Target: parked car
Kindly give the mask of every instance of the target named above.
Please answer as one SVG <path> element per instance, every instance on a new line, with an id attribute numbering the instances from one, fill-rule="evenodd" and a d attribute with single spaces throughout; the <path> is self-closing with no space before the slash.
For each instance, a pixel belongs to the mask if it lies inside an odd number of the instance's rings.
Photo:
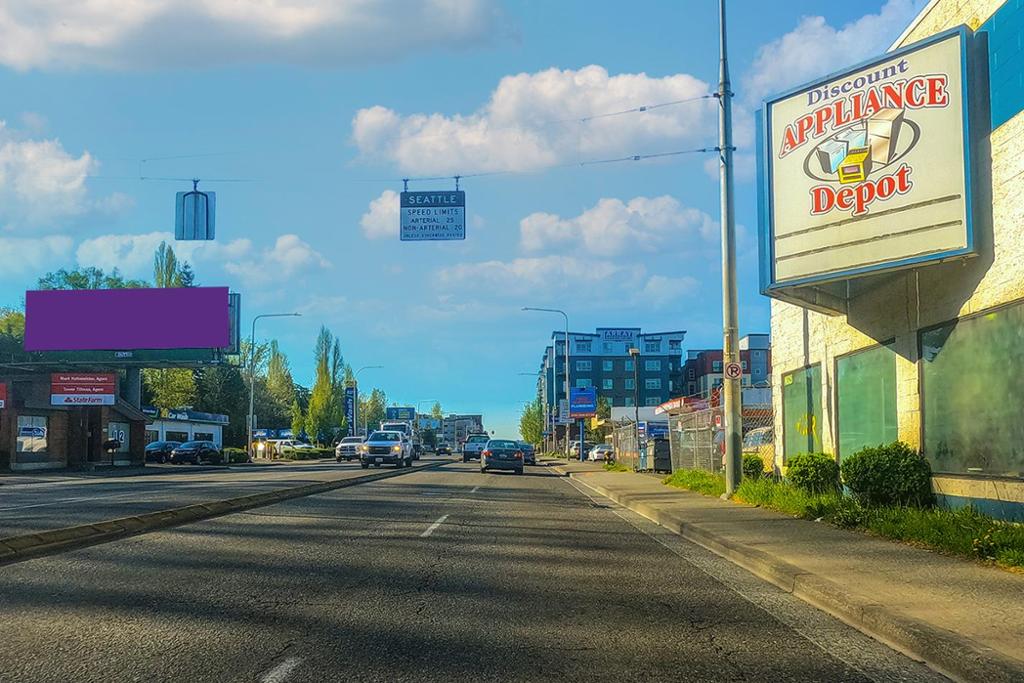
<path id="1" fill-rule="evenodd" d="M 468 436 L 466 441 L 463 445 L 462 454 L 462 458 L 463 462 L 467 462 L 471 459 L 479 459 L 490 438 L 487 434 L 473 434 Z"/>
<path id="2" fill-rule="evenodd" d="M 149 444 L 145 447 L 145 462 L 168 463 L 171 459 L 171 455 L 173 450 L 182 444 L 182 442 L 176 441 L 156 441 Z"/>
<path id="3" fill-rule="evenodd" d="M 572 442 L 570 451 L 572 456 L 578 459 L 580 456 L 580 445 L 578 439 L 577 441 Z M 584 453 L 589 453 L 591 449 L 596 445 L 590 442 L 584 442 Z"/>
<path id="4" fill-rule="evenodd" d="M 524 441 L 519 441 L 523 454 L 523 459 L 524 465 L 536 465 L 536 457 L 534 445 Z"/>
<path id="5" fill-rule="evenodd" d="M 335 456 L 337 462 L 355 460 L 359 458 L 358 446 L 364 442 L 364 438 L 360 436 L 350 436 L 342 439 L 335 448 Z"/>
<path id="6" fill-rule="evenodd" d="M 762 427 L 750 430 L 743 438 L 742 451 L 743 455 L 755 455 L 761 458 L 767 471 L 773 471 L 775 462 L 774 431 L 774 427 Z"/>
<path id="7" fill-rule="evenodd" d="M 588 460 L 593 461 L 607 461 L 614 460 L 614 448 L 609 444 L 599 444 L 590 449 L 588 456 Z"/>
<path id="8" fill-rule="evenodd" d="M 451 447 L 445 442 L 439 442 L 434 450 L 436 455 L 451 455 L 452 453 Z"/>
<path id="9" fill-rule="evenodd" d="M 396 468 L 412 466 L 413 452 L 411 441 L 403 433 L 395 431 L 375 431 L 368 437 L 366 441 L 357 447 L 360 455 L 360 464 L 364 470 L 372 464 L 378 468 L 383 464 L 394 464 Z"/>
<path id="10" fill-rule="evenodd" d="M 171 451 L 170 462 L 175 464 L 188 463 L 199 465 L 205 461 L 220 464 L 223 460 L 222 452 L 215 443 L 208 441 L 189 441 L 181 444 Z"/>
<path id="11" fill-rule="evenodd" d="M 301 441 L 293 439 L 286 439 L 278 441 L 278 447 L 279 451 L 285 449 L 311 449 L 315 448 L 311 444 Z"/>
<path id="12" fill-rule="evenodd" d="M 480 468 L 482 473 L 490 469 L 497 469 L 514 470 L 516 474 L 522 474 L 524 468 L 523 451 L 519 442 L 510 440 L 491 439 L 486 442 L 485 447 L 480 454 L 481 463 Z"/>

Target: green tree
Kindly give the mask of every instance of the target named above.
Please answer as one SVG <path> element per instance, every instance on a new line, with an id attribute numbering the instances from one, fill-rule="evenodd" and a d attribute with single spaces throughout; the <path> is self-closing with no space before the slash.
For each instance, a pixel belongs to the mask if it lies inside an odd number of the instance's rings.
<path id="1" fill-rule="evenodd" d="M 305 426 L 305 416 L 297 398 L 294 398 L 290 407 L 291 425 L 293 436 L 297 438 L 304 430 Z"/>
<path id="2" fill-rule="evenodd" d="M 23 311 L 12 308 L 0 308 L 0 360 L 5 359 L 11 360 L 13 356 L 22 354 L 23 350 L 25 323 L 25 317 Z"/>
<path id="3" fill-rule="evenodd" d="M 523 439 L 529 443 L 538 444 L 543 440 L 544 421 L 544 412 L 543 405 L 539 397 L 534 400 L 525 404 L 522 410 L 520 421 L 520 433 Z"/>
<path id="4" fill-rule="evenodd" d="M 39 279 L 36 288 L 46 290 L 114 289 L 127 288 L 141 288 L 150 286 L 144 281 L 140 280 L 124 279 L 116 267 L 108 274 L 104 273 L 101 269 L 93 267 L 85 267 L 69 271 L 64 269 L 48 273 Z"/>
<path id="5" fill-rule="evenodd" d="M 295 399 L 295 386 L 286 355 L 280 349 L 277 340 L 272 340 L 270 344 L 266 379 L 267 389 L 271 397 L 281 405 L 285 411 L 289 410 L 292 403 Z"/>
<path id="6" fill-rule="evenodd" d="M 315 380 L 311 392 L 306 418 L 306 430 L 308 435 L 319 443 L 330 440 L 335 432 L 343 426 L 341 397 L 344 365 L 339 342 L 326 327 L 322 325 L 315 347 Z"/>
<path id="7" fill-rule="evenodd" d="M 178 262 L 172 247 L 162 241 L 155 252 L 154 259 L 154 274 L 153 278 L 154 286 L 158 288 L 171 288 L 180 286 L 180 274 Z"/>
<path id="8" fill-rule="evenodd" d="M 380 422 L 384 421 L 386 415 L 387 399 L 385 392 L 375 387 L 368 396 L 360 397 L 359 402 L 359 420 L 364 424 L 368 426 L 370 431 L 378 427 Z"/>
<path id="9" fill-rule="evenodd" d="M 430 449 L 436 448 L 437 442 L 437 435 L 434 429 L 428 428 L 422 431 L 422 438 L 424 446 Z"/>
<path id="10" fill-rule="evenodd" d="M 205 367 L 195 372 L 196 392 L 195 409 L 213 413 L 226 414 L 230 421 L 224 432 L 225 445 L 244 447 L 247 441 L 248 387 L 243 378 L 239 367 L 227 365 Z"/>
<path id="11" fill-rule="evenodd" d="M 148 368 L 142 370 L 142 379 L 151 401 L 154 406 L 164 409 L 173 409 L 192 405 L 196 396 L 196 385 L 192 371 L 187 369 L 152 369 Z"/>
<path id="12" fill-rule="evenodd" d="M 609 421 L 611 416 L 611 405 L 605 397 L 599 395 L 597 403 L 596 417 L 600 420 L 604 420 L 606 424 L 593 428 L 587 420 L 586 433 L 586 437 L 589 441 L 597 443 L 604 443 L 610 434 L 612 428 Z"/>
<path id="13" fill-rule="evenodd" d="M 195 279 L 195 274 L 191 265 L 187 262 L 183 262 L 178 271 L 179 286 L 184 287 L 192 287 L 197 286 Z"/>
<path id="14" fill-rule="evenodd" d="M 436 419 L 443 419 L 443 412 L 441 404 L 439 402 L 435 402 L 432 407 L 431 412 L 431 416 Z"/>

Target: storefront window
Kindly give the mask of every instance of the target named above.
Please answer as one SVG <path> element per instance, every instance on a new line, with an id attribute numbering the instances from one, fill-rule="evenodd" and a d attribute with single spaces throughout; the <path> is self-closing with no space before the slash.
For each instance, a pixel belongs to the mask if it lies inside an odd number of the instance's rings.
<path id="1" fill-rule="evenodd" d="M 925 454 L 936 472 L 1021 476 L 1024 472 L 1024 422 L 1021 418 L 1024 397 L 1024 305 L 1015 305 L 925 331 L 920 334 L 924 445 Z"/>
<path id="2" fill-rule="evenodd" d="M 18 452 L 46 452 L 48 443 L 48 429 L 47 418 L 43 416 L 19 415 L 17 419 L 18 430 L 16 447 Z"/>
<path id="3" fill-rule="evenodd" d="M 209 432 L 195 432 L 194 436 L 194 440 L 209 441 L 213 441 L 213 434 Z"/>
<path id="4" fill-rule="evenodd" d="M 145 431 L 145 445 L 155 442 L 159 440 L 159 432 L 155 430 L 147 429 Z"/>
<path id="5" fill-rule="evenodd" d="M 867 446 L 874 446 L 895 441 L 897 437 L 896 380 L 896 357 L 890 346 L 881 346 L 845 356 L 837 360 L 838 431 L 838 448 L 840 457 L 848 456 Z"/>
<path id="6" fill-rule="evenodd" d="M 821 386 L 821 365 L 814 365 L 809 367 L 783 375 L 783 432 L 784 458 L 800 453 L 820 451 L 822 447 L 821 428 L 822 421 Z"/>
<path id="7" fill-rule="evenodd" d="M 171 431 L 169 430 L 165 432 L 165 440 L 170 441 L 186 442 L 190 440 L 188 432 L 180 431 Z"/>

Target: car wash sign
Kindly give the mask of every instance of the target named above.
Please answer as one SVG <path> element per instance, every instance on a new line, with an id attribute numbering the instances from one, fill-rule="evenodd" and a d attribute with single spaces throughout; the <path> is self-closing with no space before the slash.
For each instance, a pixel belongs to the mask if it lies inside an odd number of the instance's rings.
<path id="1" fill-rule="evenodd" d="M 114 405 L 116 401 L 116 375 L 112 373 L 52 373 L 51 378 L 51 406 Z"/>
<path id="2" fill-rule="evenodd" d="M 846 279 L 857 275 L 975 253 L 971 222 L 967 68 L 966 52 L 969 32 L 964 28 L 940 34 L 862 65 L 766 101 L 760 127 L 762 286 L 765 290 L 808 283 Z"/>
<path id="3" fill-rule="evenodd" d="M 445 241 L 465 239 L 465 191 L 430 191 L 402 192 L 400 198 L 400 237 L 402 241 Z"/>

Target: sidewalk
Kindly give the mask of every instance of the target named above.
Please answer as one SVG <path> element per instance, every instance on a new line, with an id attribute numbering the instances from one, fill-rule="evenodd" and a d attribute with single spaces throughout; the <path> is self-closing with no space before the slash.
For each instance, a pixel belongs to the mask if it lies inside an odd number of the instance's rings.
<path id="1" fill-rule="evenodd" d="M 792 518 L 775 512 L 729 502 L 664 485 L 651 475 L 607 472 L 598 464 L 549 462 L 572 479 L 707 548 L 877 638 L 959 680 L 1024 681 L 1024 576 L 824 524 Z"/>

